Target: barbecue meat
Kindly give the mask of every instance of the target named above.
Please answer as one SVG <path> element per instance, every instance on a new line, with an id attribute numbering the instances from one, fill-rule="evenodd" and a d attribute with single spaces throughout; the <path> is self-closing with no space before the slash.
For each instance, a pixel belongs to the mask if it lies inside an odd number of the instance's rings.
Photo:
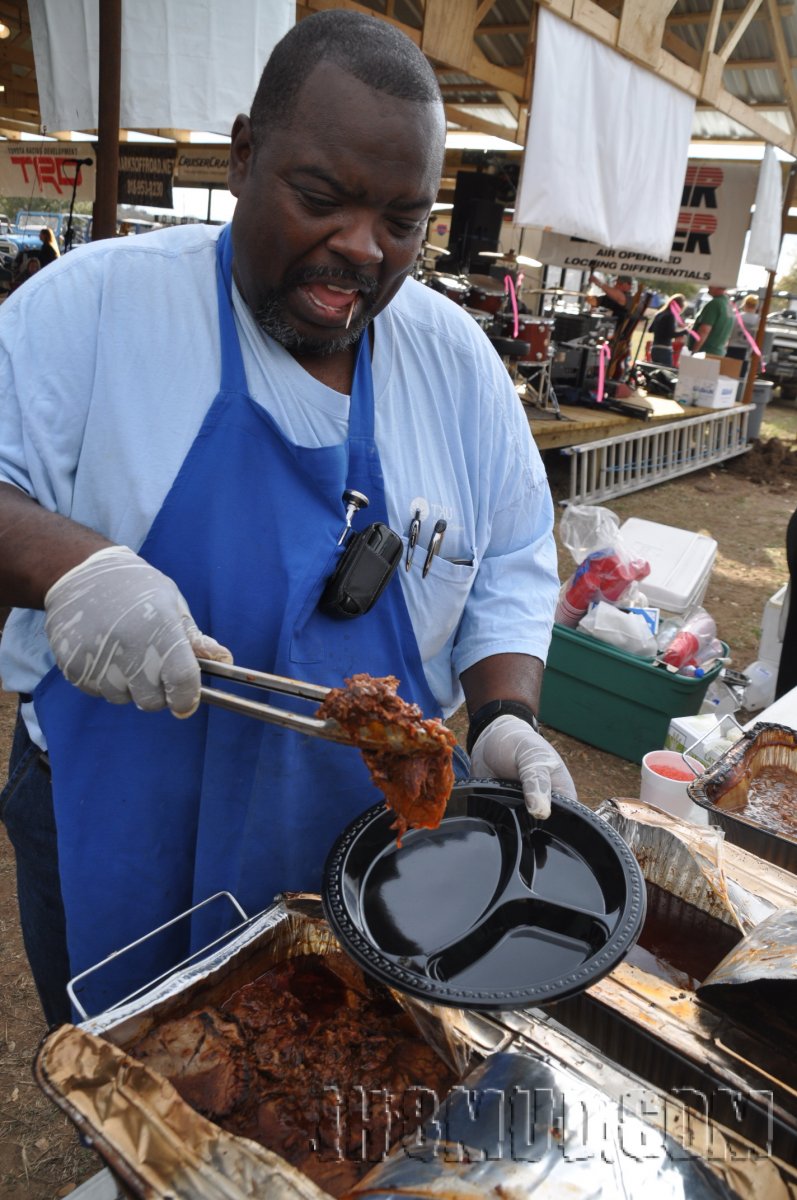
<path id="1" fill-rule="evenodd" d="M 168 1077 L 185 1101 L 208 1117 L 215 1119 L 228 1115 L 248 1092 L 251 1072 L 247 1063 L 245 1042 L 238 1025 L 214 1008 L 195 1011 L 187 1017 L 163 1023 L 143 1037 L 130 1052 L 153 1069 Z"/>
<path id="2" fill-rule="evenodd" d="M 443 1099 L 455 1080 L 450 1070 L 420 1036 L 410 1018 L 401 1011 L 385 989 L 360 981 L 355 988 L 334 972 L 320 955 L 307 953 L 280 963 L 233 994 L 217 1008 L 206 1008 L 166 1022 L 150 1031 L 129 1052 L 170 1080 L 188 1103 L 233 1134 L 253 1139 L 282 1156 L 334 1196 L 343 1196 L 402 1137 L 418 1128 L 418 1103 L 430 1106 Z"/>
<path id="3" fill-rule="evenodd" d="M 332 689 L 315 714 L 321 719 L 333 718 L 342 726 L 355 744 L 367 733 L 369 739 L 378 737 L 386 725 L 398 725 L 405 731 L 409 742 L 421 732 L 435 740 L 438 748 L 433 751 L 400 752 L 386 742 L 384 750 L 360 750 L 374 783 L 384 794 L 387 804 L 396 814 L 394 826 L 400 846 L 402 834 L 410 827 L 436 828 L 442 819 L 454 780 L 452 757 L 455 736 L 440 720 L 424 719 L 418 706 L 405 702 L 396 694 L 399 681 L 394 676 L 380 677 L 359 674 L 345 680 L 346 688 Z"/>

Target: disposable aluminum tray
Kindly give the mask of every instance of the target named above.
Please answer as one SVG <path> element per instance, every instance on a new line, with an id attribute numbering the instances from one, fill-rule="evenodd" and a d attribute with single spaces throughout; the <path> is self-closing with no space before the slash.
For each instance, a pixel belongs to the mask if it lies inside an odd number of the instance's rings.
<path id="1" fill-rule="evenodd" d="M 783 1162 L 797 1162 L 797 1041 L 792 1022 L 793 1003 L 774 1013 L 771 1007 L 751 1008 L 744 1023 L 722 999 L 722 986 L 712 986 L 707 997 L 628 960 L 579 996 L 564 1000 L 551 1011 L 560 1023 L 601 1050 L 608 1058 L 669 1093 L 701 1097 L 718 1122 L 737 1129 L 764 1153 L 770 1153 Z M 753 932 L 774 913 L 797 907 L 797 881 L 791 874 L 725 842 L 721 829 L 695 826 L 631 801 L 606 801 L 598 811 L 629 843 L 647 880 L 689 905 L 680 935 L 689 940 L 694 928 L 688 917 L 704 913 L 742 935 Z M 791 980 L 797 979 L 795 947 L 790 946 L 781 958 L 792 962 Z M 734 982 L 717 970 L 709 978 L 726 985 Z M 737 981 L 750 982 L 751 973 L 740 968 Z M 741 939 L 732 953 L 742 962 Z M 758 952 L 753 946 L 748 965 Z"/>
<path id="2" fill-rule="evenodd" d="M 227 944 L 155 985 L 144 994 L 77 1026 L 63 1025 L 42 1042 L 34 1068 L 38 1085 L 68 1116 L 109 1167 L 125 1195 L 150 1200 L 234 1200 L 267 1195 L 272 1200 L 328 1200 L 328 1193 L 275 1152 L 225 1131 L 190 1108 L 162 1076 L 128 1055 L 126 1051 L 155 1027 L 204 1007 L 217 1005 L 283 960 L 309 953 L 325 957 L 331 969 L 356 986 L 362 986 L 361 972 L 342 952 L 323 915 L 319 896 L 286 896 L 241 927 Z M 425 1039 L 458 1077 L 466 1072 L 474 1055 L 477 1060 L 510 1042 L 513 1032 L 474 1018 L 466 1032 L 451 1032 L 442 1011 L 394 993 L 397 1004 L 410 1013 Z"/>
<path id="3" fill-rule="evenodd" d="M 407 1004 L 430 1042 L 467 1071 L 462 1082 L 468 1097 L 483 1097 L 473 1110 L 465 1092 L 454 1089 L 422 1136 L 416 1134 L 366 1175 L 351 1195 L 407 1198 L 443 1192 L 446 1196 L 566 1194 L 576 1200 L 592 1200 L 599 1173 L 604 1195 L 646 1195 L 652 1200 L 723 1200 L 752 1195 L 760 1182 L 769 1200 L 787 1200 L 789 1184 L 797 1189 L 797 1175 L 761 1156 L 742 1130 L 722 1127 L 710 1114 L 692 1110 L 689 1099 L 673 1102 L 663 1093 L 576 1036 L 540 1010 L 486 1014 L 408 1000 Z M 289 897 L 259 916 L 229 945 L 116 1012 L 53 1031 L 41 1046 L 35 1069 L 38 1082 L 108 1164 L 123 1196 L 145 1200 L 329 1200 L 328 1194 L 270 1150 L 227 1133 L 191 1109 L 162 1077 L 123 1052 L 156 1024 L 227 995 L 287 954 L 338 951 L 315 897 Z M 518 1109 L 532 1097 L 536 1112 Z"/>
<path id="4" fill-rule="evenodd" d="M 719 760 L 689 785 L 688 791 L 692 801 L 707 812 L 710 824 L 722 829 L 728 841 L 745 849 L 766 861 L 797 874 L 797 837 L 768 828 L 744 815 L 744 807 L 749 785 L 763 769 L 772 766 L 783 766 L 797 772 L 797 732 L 789 727 L 773 724 L 759 723 L 738 740 Z"/>

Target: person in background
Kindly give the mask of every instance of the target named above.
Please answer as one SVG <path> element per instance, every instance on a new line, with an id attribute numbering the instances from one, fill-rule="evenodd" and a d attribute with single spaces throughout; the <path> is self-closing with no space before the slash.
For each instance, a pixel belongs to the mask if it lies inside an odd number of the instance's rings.
<path id="1" fill-rule="evenodd" d="M 704 352 L 706 355 L 724 357 L 735 318 L 724 287 L 710 286 L 708 290 L 711 298 L 694 320 L 694 330 L 697 335 L 697 340 L 693 340 L 689 348 L 692 353 Z"/>
<path id="2" fill-rule="evenodd" d="M 60 252 L 57 241 L 53 232 L 47 225 L 39 231 L 39 237 L 42 244 L 41 248 L 37 252 L 38 258 L 41 265 L 43 267 L 48 265 L 60 257 Z"/>
<path id="3" fill-rule="evenodd" d="M 14 292 L 41 270 L 41 263 L 38 250 L 21 250 L 14 261 L 12 272 L 12 280 L 9 292 Z"/>
<path id="4" fill-rule="evenodd" d="M 726 356 L 744 360 L 743 376 L 745 374 L 752 350 L 744 331 L 755 341 L 757 337 L 760 320 L 758 312 L 759 303 L 758 296 L 754 294 L 750 294 L 745 297 L 739 310 L 740 325 L 735 313 L 733 327 L 729 337 L 726 352 Z"/>
<path id="5" fill-rule="evenodd" d="M 651 348 L 651 362 L 668 367 L 673 367 L 673 340 L 677 334 L 687 331 L 687 327 L 680 318 L 676 316 L 676 309 L 680 314 L 686 299 L 682 294 L 674 294 L 658 312 L 651 323 L 650 330 L 653 336 L 653 342 Z"/>
<path id="6" fill-rule="evenodd" d="M 123 955 L 114 954 L 220 891 L 232 894 L 248 913 L 257 913 L 283 891 L 320 890 L 325 859 L 341 831 L 381 797 L 356 749 L 202 704 L 199 659 L 213 659 L 334 688 L 356 673 L 398 677 L 401 696 L 429 717 L 446 717 L 467 703 L 470 759 L 455 750 L 457 775 L 518 781 L 531 819 L 549 816 L 552 791 L 576 796 L 567 767 L 537 727 L 536 713 L 558 591 L 553 505 L 544 468 L 510 378 L 485 334 L 463 309 L 411 277 L 441 180 L 447 123 L 435 71 L 416 45 L 394 26 L 364 14 L 334 8 L 303 18 L 273 50 L 248 113 L 235 118 L 227 183 L 237 202 L 230 226 L 193 224 L 78 246 L 0 310 L 0 605 L 14 605 L 0 644 L 0 674 L 21 705 L 2 813 L 17 859 L 23 935 L 48 1020 L 70 1020 L 66 979 L 114 956 L 84 983 L 83 1004 L 98 1012 L 227 932 L 218 905 L 205 906 Z M 380 522 L 402 539 L 402 559 L 372 608 L 354 619 L 325 611 L 321 597 L 344 549 L 347 489 L 370 500 L 353 529 Z M 307 711 L 307 702 L 281 696 L 282 706 Z"/>
<path id="7" fill-rule="evenodd" d="M 604 294 L 603 297 L 590 297 L 589 300 L 597 306 L 608 309 L 617 321 L 627 316 L 632 298 L 633 288 L 633 280 L 631 276 L 619 274 L 614 285 L 605 284 L 595 273 L 589 275 L 589 282 L 599 287 Z"/>

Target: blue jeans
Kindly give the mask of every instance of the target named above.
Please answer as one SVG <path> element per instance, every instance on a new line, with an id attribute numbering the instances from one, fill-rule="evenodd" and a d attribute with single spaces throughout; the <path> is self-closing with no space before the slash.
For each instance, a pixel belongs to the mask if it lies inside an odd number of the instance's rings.
<path id="1" fill-rule="evenodd" d="M 55 822 L 49 770 L 43 762 L 40 750 L 32 743 L 22 720 L 18 715 L 9 762 L 8 782 L 0 795 L 0 813 L 16 855 L 17 889 L 23 942 L 48 1026 L 72 1021 L 72 1012 L 66 988 L 70 975 L 64 912 L 60 886 Z"/>
<path id="2" fill-rule="evenodd" d="M 673 364 L 673 355 L 672 348 L 668 346 L 652 344 L 651 349 L 651 362 L 658 365 L 661 365 L 672 368 Z"/>

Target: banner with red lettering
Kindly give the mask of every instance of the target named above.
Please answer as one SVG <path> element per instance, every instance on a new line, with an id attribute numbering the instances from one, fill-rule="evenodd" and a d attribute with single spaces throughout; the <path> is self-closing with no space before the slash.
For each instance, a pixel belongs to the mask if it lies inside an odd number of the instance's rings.
<path id="1" fill-rule="evenodd" d="M 621 247 L 608 247 L 565 235 L 543 231 L 538 249 L 527 250 L 544 263 L 562 267 L 644 277 L 728 287 L 736 286 L 741 265 L 745 239 L 757 185 L 758 164 L 715 162 L 692 160 L 687 168 L 675 234 L 668 258 L 649 257 Z"/>
<path id="2" fill-rule="evenodd" d="M 93 202 L 95 194 L 95 153 L 91 143 L 7 141 L 0 144 L 0 195 L 7 197 L 27 197 L 31 203 L 39 199 L 71 201 L 76 176 L 75 200 Z"/>

